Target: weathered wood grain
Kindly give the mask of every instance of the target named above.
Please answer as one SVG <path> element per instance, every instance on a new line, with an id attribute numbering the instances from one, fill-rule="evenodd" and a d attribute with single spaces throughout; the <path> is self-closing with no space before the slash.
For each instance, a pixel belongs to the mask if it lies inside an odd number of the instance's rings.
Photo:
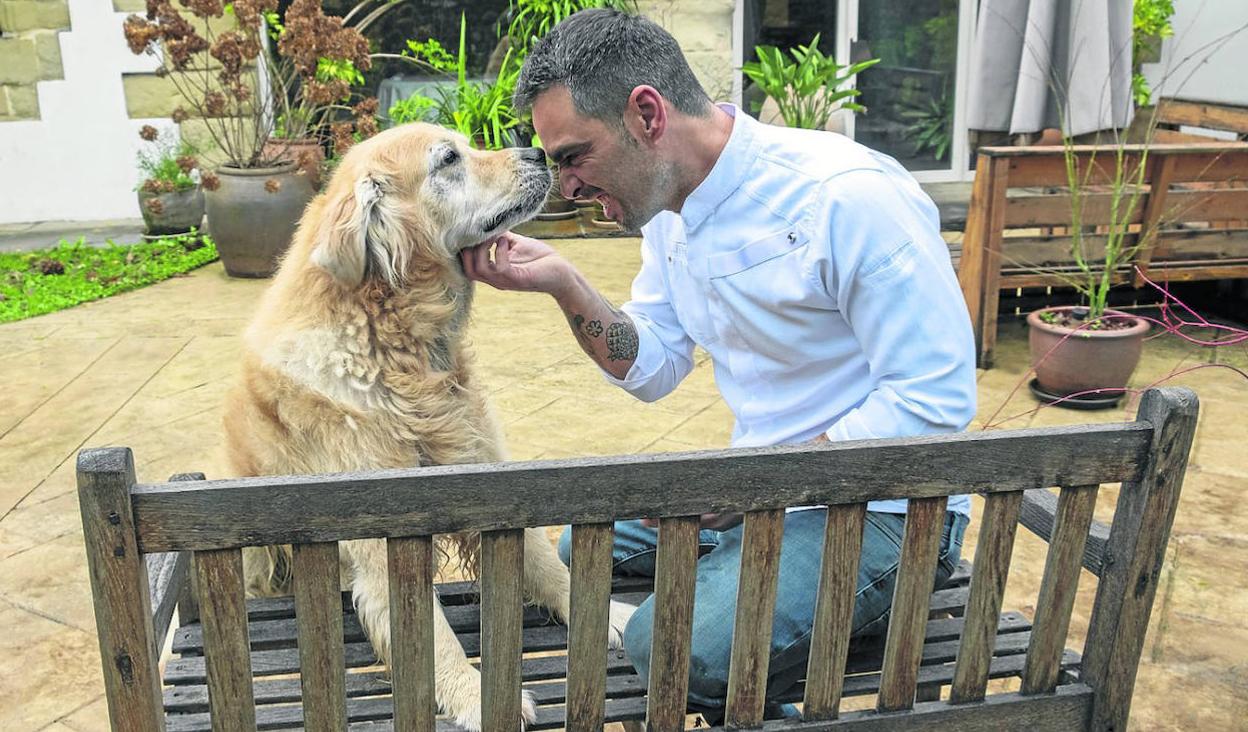
<path id="1" fill-rule="evenodd" d="M 656 563 L 654 615 L 650 659 L 646 727 L 649 732 L 667 732 L 683 730 L 687 700 L 696 563 L 698 555 L 699 518 L 695 516 L 661 518 Z"/>
<path id="2" fill-rule="evenodd" d="M 993 648 L 1023 496 L 1022 492 L 991 494 L 985 500 L 966 612 L 966 625 L 962 636 L 950 698 L 951 703 L 977 702 L 984 698 Z"/>
<path id="3" fill-rule="evenodd" d="M 613 525 L 609 523 L 572 526 L 571 575 L 571 597 L 568 645 L 568 676 L 566 721 L 569 732 L 598 732 L 603 726 L 607 668 L 603 649 L 607 646 L 609 630 L 609 608 L 612 567 Z"/>
<path id="4" fill-rule="evenodd" d="M 1090 728 L 1102 731 L 1126 729 L 1137 668 L 1196 427 L 1198 400 L 1192 391 L 1182 388 L 1165 388 L 1146 391 L 1137 413 L 1137 421 L 1154 426 L 1153 444 L 1143 478 L 1124 484 L 1121 488 L 1085 644 L 1082 678 L 1097 692 Z"/>
<path id="5" fill-rule="evenodd" d="M 695 515 L 708 509 L 708 495 L 716 496 L 714 510 L 763 510 L 795 505 L 860 503 L 870 499 L 934 497 L 973 491 L 987 493 L 1058 485 L 1115 482 L 1136 477 L 1149 429 L 1129 423 L 1002 432 L 979 432 L 888 440 L 520 463 L 434 467 L 332 476 L 285 476 L 137 487 L 133 494 L 134 515 L 143 552 L 316 541 L 608 521 L 648 515 Z M 589 483 L 596 487 L 591 496 L 583 488 Z M 495 500 L 501 490 L 512 499 Z"/>
<path id="6" fill-rule="evenodd" d="M 758 726 L 762 722 L 765 703 L 778 575 L 785 514 L 783 509 L 745 513 L 733 640 L 729 672 L 726 723 L 730 726 L 741 728 Z"/>
<path id="7" fill-rule="evenodd" d="M 391 648 L 390 670 L 393 685 L 395 728 L 403 732 L 426 732 L 434 729 L 436 712 L 434 677 L 434 615 L 436 611 L 433 584 L 435 568 L 432 536 L 395 538 L 387 540 L 387 555 L 390 608 Z"/>
<path id="8" fill-rule="evenodd" d="M 482 725 L 483 732 L 511 732 L 519 727 L 521 719 L 521 679 L 524 538 L 521 528 L 481 533 L 481 633 Z"/>
<path id="9" fill-rule="evenodd" d="M 133 455 L 128 448 L 107 448 L 79 452 L 77 463 L 77 482 L 85 546 L 110 720 L 114 730 L 165 730 L 147 565 L 137 546 L 130 502 L 130 491 L 135 482 Z"/>
<path id="10" fill-rule="evenodd" d="M 923 648 L 923 633 L 929 609 L 929 599 L 934 581 L 946 510 L 947 498 L 937 497 L 909 501 L 882 667 L 882 681 L 877 707 L 878 711 L 897 711 L 913 706 Z"/>
<path id="11" fill-rule="evenodd" d="M 1048 543 L 1052 539 L 1058 506 L 1058 497 L 1046 489 L 1026 490 L 1018 522 Z M 1100 575 L 1110 533 L 1109 526 L 1093 519 L 1090 524 L 1082 559 L 1083 566 L 1095 575 Z"/>
<path id="12" fill-rule="evenodd" d="M 256 729 L 250 656 L 247 639 L 247 616 L 244 601 L 243 566 L 241 552 L 237 549 L 194 551 L 192 563 L 200 593 L 201 621 L 204 631 L 207 683 L 209 692 L 213 732 L 243 732 Z"/>
<path id="13" fill-rule="evenodd" d="M 829 506 L 825 529 L 821 568 L 808 664 L 803 709 L 803 719 L 814 720 L 835 719 L 838 712 L 850 642 L 863 534 L 866 504 Z"/>
<path id="14" fill-rule="evenodd" d="M 1036 619 L 1021 688 L 1023 694 L 1047 693 L 1052 691 L 1058 681 L 1059 661 L 1065 642 L 1079 579 L 1082 559 L 1099 485 L 1063 487 L 1059 496 L 1055 528 L 1049 547 L 1039 597 L 1036 604 Z"/>
<path id="15" fill-rule="evenodd" d="M 174 609 L 186 603 L 188 612 L 179 615 L 194 615 L 198 611 L 189 606 L 195 601 L 189 590 L 190 580 L 190 554 L 185 552 L 168 552 L 145 555 L 153 615 L 155 653 L 159 656 L 169 632 Z M 197 481 L 206 479 L 203 473 L 183 473 L 171 476 L 169 482 Z"/>
<path id="16" fill-rule="evenodd" d="M 295 544 L 292 548 L 293 580 L 305 730 L 309 732 L 337 732 L 346 725 L 345 696 L 345 668 L 343 638 L 343 618 L 340 600 L 339 553 L 336 541 L 316 544 Z"/>
<path id="17" fill-rule="evenodd" d="M 1167 124 L 1177 126 L 1184 125 L 1230 131 L 1243 135 L 1248 133 L 1248 111 L 1243 108 L 1173 99 L 1160 99 L 1157 104 L 1155 113 L 1159 124 Z"/>
<path id="18" fill-rule="evenodd" d="M 1159 236 L 1164 225 L 1163 217 L 1168 211 L 1167 200 L 1178 161 L 1176 156 L 1160 156 L 1149 161 L 1149 177 L 1153 180 L 1145 206 L 1143 223 L 1135 245 L 1138 249 L 1133 259 L 1139 270 L 1133 281 L 1133 286 L 1137 288 L 1142 287 L 1145 283 L 1144 279 L 1155 251 L 1164 254 L 1165 250 L 1159 250 Z"/>

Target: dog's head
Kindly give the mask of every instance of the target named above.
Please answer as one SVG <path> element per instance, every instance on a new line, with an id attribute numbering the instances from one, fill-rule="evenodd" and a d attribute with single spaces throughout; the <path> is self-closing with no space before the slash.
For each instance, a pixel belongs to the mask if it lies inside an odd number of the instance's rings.
<path id="1" fill-rule="evenodd" d="M 400 289 L 410 268 L 435 261 L 454 262 L 460 250 L 488 239 L 533 216 L 542 207 L 552 181 L 542 149 L 516 148 L 497 151 L 476 151 L 462 135 L 429 124 L 410 124 L 392 128 L 354 146 L 343 158 L 328 184 L 322 205 L 310 207 L 303 226 L 315 229 L 311 261 L 348 287 L 358 286 L 368 277 L 380 277 Z"/>

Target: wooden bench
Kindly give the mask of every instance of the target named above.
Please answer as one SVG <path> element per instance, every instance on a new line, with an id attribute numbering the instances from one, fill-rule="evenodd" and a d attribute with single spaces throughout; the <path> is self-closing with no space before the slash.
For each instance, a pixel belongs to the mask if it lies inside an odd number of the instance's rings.
<path id="1" fill-rule="evenodd" d="M 1071 225 L 1072 194 L 1069 189 L 1064 148 L 1060 146 L 981 147 L 958 269 L 960 284 L 971 315 L 981 368 L 991 368 L 996 336 L 1000 291 L 1031 287 L 1064 287 L 1079 268 L 1071 254 L 1072 240 L 1067 228 Z M 1145 277 L 1161 282 L 1248 277 L 1248 164 L 1248 143 L 1155 144 L 1152 146 L 1126 145 L 1123 160 L 1126 171 L 1137 170 L 1143 158 L 1145 168 L 1140 192 L 1131 216 L 1128 247 L 1139 245 L 1134 257 L 1112 273 L 1112 282 L 1141 288 Z M 1117 162 L 1116 147 L 1076 146 L 1080 180 L 1084 181 L 1081 204 L 1088 258 L 1096 262 L 1105 248 L 1104 228 L 1114 219 L 1111 213 L 1112 194 L 1103 187 L 1114 179 Z M 1055 227 L 1066 227 L 1061 234 L 1045 233 Z M 1207 190 L 1209 184 L 1231 186 Z"/>
<path id="2" fill-rule="evenodd" d="M 540 729 L 599 730 L 605 721 L 622 720 L 632 729 L 674 730 L 685 728 L 691 606 L 699 513 L 709 509 L 747 511 L 726 720 L 727 727 L 775 730 L 872 729 L 1125 730 L 1134 681 L 1196 423 L 1197 397 L 1183 388 L 1146 392 L 1136 422 L 805 446 L 416 469 L 342 475 L 203 481 L 187 475 L 163 484 L 137 485 L 129 449 L 85 450 L 78 459 L 79 492 L 109 710 L 114 730 L 392 730 L 452 730 L 434 716 L 431 641 L 435 594 L 482 672 L 484 729 L 511 732 L 519 715 L 521 685 L 538 697 Z M 804 701 L 804 721 L 762 719 L 780 528 L 785 505 L 828 505 L 828 521 L 811 658 L 804 683 L 789 698 Z M 606 652 L 608 594 L 636 601 L 649 589 L 642 580 L 611 579 L 611 520 L 661 514 L 652 674 L 645 685 L 620 652 Z M 910 498 L 891 621 L 882 639 L 850 642 L 852 602 L 867 499 Z M 379 668 L 338 582 L 337 539 L 387 536 L 395 655 L 389 675 Z M 571 628 L 521 604 L 522 527 L 573 523 Z M 964 564 L 948 588 L 931 591 L 947 497 L 968 491 L 984 497 L 973 570 Z M 1050 541 L 1035 619 L 1000 609 L 1018 522 Z M 245 601 L 240 547 L 285 542 L 295 544 L 295 597 Z M 432 534 L 461 530 L 482 531 L 480 595 L 468 584 L 433 585 Z M 1083 654 L 1064 649 L 1081 565 L 1099 578 Z M 1111 527 L 1092 520 L 1099 484 L 1123 482 Z M 181 618 L 162 680 L 157 663 L 176 606 Z M 876 695 L 875 710 L 838 713 L 843 696 Z M 989 678 L 1017 678 L 1018 691 L 986 694 Z"/>

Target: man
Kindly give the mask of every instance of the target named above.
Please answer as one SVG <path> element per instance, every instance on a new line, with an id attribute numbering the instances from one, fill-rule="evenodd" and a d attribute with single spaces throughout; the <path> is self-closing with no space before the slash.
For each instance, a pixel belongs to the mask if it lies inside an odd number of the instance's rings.
<path id="1" fill-rule="evenodd" d="M 567 18 L 537 44 L 522 68 L 516 91 L 517 107 L 532 109 L 534 127 L 556 164 L 564 196 L 598 198 L 611 218 L 643 233 L 642 262 L 629 302 L 617 309 L 570 264 L 542 242 L 511 234 L 463 253 L 466 274 L 500 289 L 548 292 L 562 308 L 581 346 L 612 382 L 648 402 L 668 395 L 691 370 L 695 343 L 713 359 L 717 386 L 736 417 L 733 446 L 905 436 L 964 429 L 975 411 L 974 349 L 969 320 L 940 232 L 936 209 L 909 174 L 893 160 L 831 133 L 764 126 L 731 106 L 711 104 L 671 35 L 643 17 L 590 9 Z M 711 714 L 725 704 L 742 532 L 739 516 L 705 515 L 694 608 L 690 699 Z M 780 693 L 805 674 L 826 512 L 799 508 L 786 512 L 768 690 Z M 905 501 L 875 501 L 868 508 L 852 631 L 860 635 L 884 631 L 892 597 L 906 508 Z M 653 573 L 656 531 L 639 520 L 616 523 L 616 571 Z M 954 570 L 969 512 L 967 496 L 950 499 L 936 581 L 941 582 Z M 641 675 L 648 673 L 653 610 L 649 599 L 636 612 L 625 633 L 626 651 Z M 568 561 L 567 532 L 560 553 Z"/>

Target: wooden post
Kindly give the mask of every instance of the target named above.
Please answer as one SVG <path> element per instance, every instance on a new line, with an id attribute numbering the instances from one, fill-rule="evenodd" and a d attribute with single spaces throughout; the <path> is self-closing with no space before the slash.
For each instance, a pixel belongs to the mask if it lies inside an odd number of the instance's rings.
<path id="1" fill-rule="evenodd" d="M 202 625 L 211 718 L 213 732 L 245 732 L 256 729 L 255 709 L 241 549 L 220 549 L 193 552 L 192 563 L 198 585 L 203 591 L 200 596 Z"/>
<path id="2" fill-rule="evenodd" d="M 163 731 L 165 726 L 146 564 L 138 550 L 129 494 L 136 481 L 132 452 L 126 448 L 87 449 L 79 453 L 77 464 L 80 507 L 109 715 L 113 730 Z"/>
<path id="3" fill-rule="evenodd" d="M 481 666 L 482 688 L 482 731 L 487 732 L 511 732 L 519 727 L 522 716 L 521 687 L 524 540 L 522 528 L 481 532 Z"/>
<path id="4" fill-rule="evenodd" d="M 433 583 L 435 571 L 432 536 L 393 538 L 387 540 L 388 578 L 390 605 L 391 647 L 390 669 L 393 688 L 395 731 L 400 732 L 434 732 L 436 714 L 434 646 L 435 598 Z"/>
<path id="5" fill-rule="evenodd" d="M 300 668 L 304 728 L 309 732 L 335 732 L 346 728 L 344 641 L 338 543 L 334 542 L 292 545 L 293 582 Z"/>
<path id="6" fill-rule="evenodd" d="M 1177 162 L 1177 156 L 1158 153 L 1149 162 L 1150 169 L 1149 174 L 1150 188 L 1143 215 L 1141 230 L 1138 236 L 1141 244 L 1133 260 L 1138 269 L 1133 276 L 1133 287 L 1138 288 L 1142 287 L 1158 242 L 1165 212 L 1165 205 Z"/>
<path id="7" fill-rule="evenodd" d="M 851 635 L 866 506 L 862 503 L 828 506 L 821 567 L 804 699 L 803 718 L 807 720 L 828 720 L 836 718 L 843 688 L 844 673 Z"/>
<path id="8" fill-rule="evenodd" d="M 727 694 L 726 723 L 732 727 L 755 727 L 762 724 L 764 710 L 785 511 L 780 509 L 745 513 L 734 630 Z"/>
<path id="9" fill-rule="evenodd" d="M 965 615 L 965 624 L 960 643 L 950 698 L 951 703 L 979 702 L 984 698 L 1001 608 L 1023 495 L 1021 491 L 988 495 L 985 500 L 985 507 L 978 539 Z"/>
<path id="10" fill-rule="evenodd" d="M 1148 462 L 1139 481 L 1122 483 L 1083 655 L 1081 679 L 1095 690 L 1091 729 L 1107 732 L 1126 730 L 1136 673 L 1187 463 L 1198 414 L 1198 400 L 1194 392 L 1181 388 L 1150 389 L 1143 395 L 1136 420 L 1152 424 L 1154 431 Z"/>
<path id="11" fill-rule="evenodd" d="M 1004 157 L 995 158 L 981 152 L 977 160 L 977 170 L 968 212 L 968 218 L 959 273 L 959 281 L 969 310 L 978 349 L 978 360 L 980 368 L 990 368 L 992 364 L 992 351 L 995 344 L 1000 282 L 1001 243 L 1005 212 L 1010 160 Z"/>
<path id="12" fill-rule="evenodd" d="M 603 728 L 607 666 L 604 650 L 607 646 L 609 634 L 609 615 L 612 567 L 613 523 L 573 525 L 570 573 L 571 579 L 566 706 L 566 727 L 569 732 L 596 732 Z"/>

